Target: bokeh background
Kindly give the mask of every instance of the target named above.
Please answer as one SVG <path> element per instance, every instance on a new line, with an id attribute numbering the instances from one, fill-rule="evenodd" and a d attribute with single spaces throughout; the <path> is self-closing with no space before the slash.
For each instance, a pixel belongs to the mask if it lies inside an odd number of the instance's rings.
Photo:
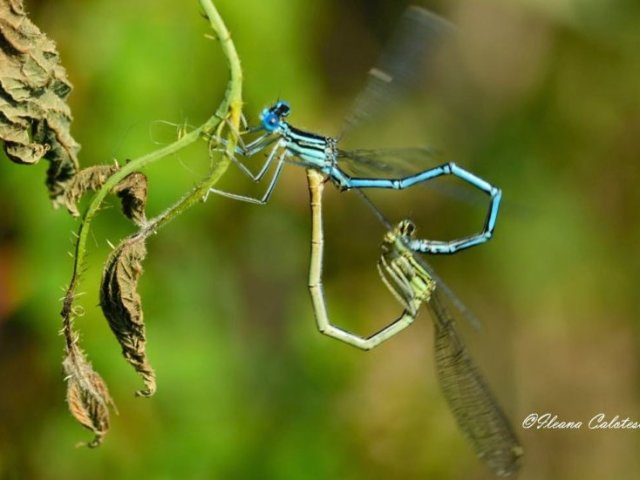
<path id="1" fill-rule="evenodd" d="M 0 187 L 0 479 L 150 478 L 155 479 L 492 479 L 457 429 L 435 382 L 432 357 L 432 326 L 426 311 L 407 332 L 366 354 L 317 334 L 306 286 L 310 218 L 304 170 L 288 166 L 268 207 L 252 206 L 213 196 L 152 237 L 140 287 L 147 325 L 148 354 L 158 376 L 158 392 L 151 400 L 132 397 L 141 383 L 124 359 L 97 305 L 101 267 L 110 246 L 132 230 L 113 203 L 94 224 L 82 302 L 87 314 L 78 321 L 82 345 L 107 382 L 120 411 L 103 446 L 96 451 L 73 447 L 90 436 L 67 413 L 61 369 L 60 298 L 71 271 L 70 249 L 78 221 L 50 208 L 43 182 L 46 164 L 26 168 L 3 161 Z M 640 206 L 640 4 L 630 0 L 421 1 L 457 24 L 463 47 L 457 75 L 414 97 L 357 135 L 361 147 L 429 145 L 504 189 L 504 204 L 495 238 L 485 246 L 431 261 L 442 277 L 484 324 L 479 332 L 460 324 L 465 339 L 512 421 L 527 453 L 520 479 L 636 479 L 640 470 L 638 431 L 546 430 L 522 429 L 522 420 L 531 413 L 553 413 L 563 420 L 588 422 L 597 412 L 640 420 L 638 353 Z M 203 37 L 210 32 L 196 1 L 36 0 L 26 2 L 34 20 L 56 42 L 75 89 L 70 98 L 83 166 L 135 157 L 176 139 L 176 124 L 199 125 L 221 101 L 228 74 L 217 43 Z M 221 0 L 216 2 L 234 38 L 244 66 L 246 111 L 250 120 L 276 98 L 285 98 L 293 105 L 292 123 L 325 134 L 339 133 L 341 120 L 406 4 L 395 0 Z M 330 312 L 334 322 L 367 334 L 395 317 L 400 310 L 376 277 L 375 264 L 383 231 L 361 202 L 328 186 L 326 214 L 327 256 L 325 282 Z M 484 204 L 465 195 L 414 189 L 376 199 L 393 221 L 410 215 L 428 238 L 446 238 L 473 232 L 482 223 Z M 149 167 L 149 215 L 160 213 L 199 180 L 210 165 L 204 143 Z M 238 193 L 257 194 L 262 191 L 231 169 L 219 186 Z"/>

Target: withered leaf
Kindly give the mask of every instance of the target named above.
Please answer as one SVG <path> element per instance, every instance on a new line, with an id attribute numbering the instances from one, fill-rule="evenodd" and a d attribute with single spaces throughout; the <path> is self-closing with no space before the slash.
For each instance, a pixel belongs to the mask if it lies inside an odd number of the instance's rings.
<path id="1" fill-rule="evenodd" d="M 142 262 L 146 255 L 145 239 L 140 236 L 133 236 L 126 239 L 116 248 L 111 252 L 104 269 L 100 292 L 100 304 L 104 314 L 112 330 L 121 346 L 124 357 L 142 377 L 146 388 L 135 393 L 141 396 L 150 396 L 154 394 L 156 389 L 155 374 L 147 359 L 145 351 L 145 328 L 141 303 L 141 299 L 137 291 L 137 284 L 142 272 Z"/>
<path id="2" fill-rule="evenodd" d="M 0 137 L 4 142 L 4 149 L 8 157 L 16 163 L 35 164 L 43 157 L 50 161 L 46 182 L 50 196 L 55 203 L 79 168 L 77 156 L 80 147 L 70 134 L 71 113 L 66 101 L 72 87 L 61 64 L 55 43 L 46 37 L 27 17 L 21 0 L 0 1 Z"/>
<path id="3" fill-rule="evenodd" d="M 142 227 L 146 222 L 145 209 L 147 197 L 147 178 L 143 173 L 137 172 L 133 172 L 126 177 L 112 190 L 121 198 L 123 213 L 137 225 Z"/>
<path id="4" fill-rule="evenodd" d="M 81 169 L 69 183 L 63 195 L 59 196 L 54 203 L 55 206 L 64 205 L 72 216 L 79 216 L 79 212 L 76 204 L 87 191 L 95 191 L 102 187 L 108 178 L 119 169 L 119 165 L 97 165 Z"/>
<path id="5" fill-rule="evenodd" d="M 88 429 L 94 432 L 95 436 L 93 440 L 85 445 L 92 447 L 96 447 L 100 445 L 109 428 L 109 407 L 115 407 L 104 381 L 94 370 L 84 354 L 74 343 L 68 350 L 63 362 L 63 367 L 67 384 L 67 399 L 69 410 L 79 423 Z"/>
<path id="6" fill-rule="evenodd" d="M 77 203 L 87 191 L 97 191 L 103 186 L 109 177 L 119 170 L 119 165 L 98 165 L 85 168 L 79 171 L 69 183 L 64 193 L 54 202 L 55 206 L 64 205 L 72 216 L 79 216 Z M 146 221 L 145 210 L 147 195 L 147 177 L 139 172 L 133 172 L 126 177 L 111 190 L 121 199 L 123 213 L 137 225 L 142 226 Z"/>

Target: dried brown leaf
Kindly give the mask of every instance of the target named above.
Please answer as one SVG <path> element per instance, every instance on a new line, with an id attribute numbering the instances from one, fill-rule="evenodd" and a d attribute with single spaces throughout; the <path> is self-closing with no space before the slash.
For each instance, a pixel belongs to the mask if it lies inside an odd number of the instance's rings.
<path id="1" fill-rule="evenodd" d="M 119 165 L 98 165 L 85 168 L 79 171 L 69 183 L 64 193 L 56 201 L 56 206 L 62 205 L 66 207 L 70 214 L 74 216 L 79 216 L 77 204 L 84 194 L 89 191 L 97 191 L 103 186 L 110 176 L 119 170 Z M 147 177 L 139 172 L 133 172 L 126 177 L 111 191 L 121 199 L 123 213 L 130 219 L 139 226 L 143 226 L 146 221 L 145 210 L 147 195 Z"/>
<path id="2" fill-rule="evenodd" d="M 100 304 L 104 314 L 108 321 L 111 328 L 122 348 L 123 355 L 141 376 L 146 388 L 135 393 L 141 396 L 152 396 L 156 391 L 155 374 L 147 359 L 145 351 L 145 328 L 140 296 L 137 292 L 137 284 L 142 272 L 142 262 L 146 255 L 145 238 L 135 236 L 126 239 L 113 251 L 107 260 L 102 279 L 100 294 Z"/>
<path id="3" fill-rule="evenodd" d="M 146 222 L 145 209 L 148 189 L 147 186 L 147 178 L 143 173 L 137 172 L 133 172 L 122 180 L 113 190 L 121 200 L 122 204 L 123 213 L 137 225 L 142 227 Z"/>
<path id="4" fill-rule="evenodd" d="M 21 0 L 0 1 L 0 137 L 3 141 L 6 154 L 14 163 L 35 164 L 43 157 L 50 161 L 46 181 L 50 196 L 56 203 L 79 168 L 77 156 L 80 147 L 70 134 L 71 113 L 66 101 L 72 87 L 60 62 L 55 43 L 46 37 L 27 17 Z"/>
<path id="5" fill-rule="evenodd" d="M 78 422 L 95 434 L 94 439 L 85 445 L 91 447 L 96 447 L 100 445 L 109 428 L 109 407 L 115 407 L 104 381 L 94 370 L 84 354 L 74 343 L 63 360 L 63 367 L 67 384 L 67 399 L 69 410 Z"/>
<path id="6" fill-rule="evenodd" d="M 119 169 L 119 165 L 97 165 L 81 169 L 69 183 L 64 193 L 56 201 L 56 206 L 61 205 L 65 206 L 71 215 L 75 216 L 79 216 L 79 212 L 76 204 L 87 191 L 97 191 L 106 181 L 109 177 Z"/>

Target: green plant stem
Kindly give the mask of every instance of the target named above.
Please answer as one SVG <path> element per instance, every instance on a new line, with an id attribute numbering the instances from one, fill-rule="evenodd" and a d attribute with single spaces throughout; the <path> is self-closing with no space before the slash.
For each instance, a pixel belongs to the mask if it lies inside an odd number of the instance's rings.
<path id="1" fill-rule="evenodd" d="M 217 34 L 224 54 L 227 59 L 230 72 L 230 77 L 224 99 L 214 117 L 202 127 L 204 133 L 208 133 L 214 129 L 214 122 L 218 119 L 229 124 L 231 131 L 226 147 L 225 155 L 213 165 L 209 175 L 190 192 L 172 206 L 156 217 L 150 220 L 147 225 L 142 228 L 139 234 L 146 237 L 151 233 L 155 232 L 174 218 L 182 213 L 204 197 L 212 186 L 216 184 L 229 166 L 231 156 L 234 154 L 237 143 L 237 138 L 234 132 L 239 131 L 242 103 L 241 89 L 242 85 L 242 72 L 238 55 L 229 33 L 218 12 L 210 0 L 200 0 L 201 5 L 210 21 L 212 28 Z"/>
<path id="2" fill-rule="evenodd" d="M 242 103 L 242 73 L 238 55 L 227 28 L 211 0 L 199 0 L 220 43 L 230 71 L 230 76 L 224 98 L 214 115 L 207 120 L 204 124 L 180 138 L 175 142 L 165 147 L 132 160 L 111 176 L 94 196 L 82 219 L 76 242 L 72 277 L 65 298 L 62 313 L 64 320 L 64 331 L 68 347 L 75 342 L 71 330 L 71 320 L 75 291 L 80 278 L 80 267 L 83 263 L 86 255 L 86 245 L 91 223 L 108 193 L 128 175 L 176 152 L 198 140 L 203 133 L 209 133 L 215 130 L 221 131 L 228 124 L 231 132 L 227 142 L 225 155 L 221 156 L 220 160 L 213 164 L 208 176 L 174 205 L 147 223 L 136 235 L 147 236 L 183 212 L 202 198 L 215 183 L 219 180 L 226 170 L 237 144 L 235 132 L 239 131 Z"/>

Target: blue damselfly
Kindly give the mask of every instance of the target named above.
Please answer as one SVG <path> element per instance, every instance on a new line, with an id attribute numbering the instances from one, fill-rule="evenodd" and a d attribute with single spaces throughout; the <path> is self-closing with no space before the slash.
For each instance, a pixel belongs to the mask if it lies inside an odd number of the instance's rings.
<path id="1" fill-rule="evenodd" d="M 209 191 L 234 199 L 256 204 L 265 204 L 269 199 L 286 162 L 297 164 L 308 170 L 314 170 L 324 175 L 341 190 L 374 188 L 380 189 L 403 190 L 439 177 L 454 176 L 485 194 L 491 199 L 482 230 L 476 234 L 449 241 L 415 240 L 411 248 L 425 253 L 450 254 L 488 241 L 494 232 L 501 199 L 501 190 L 451 161 L 419 172 L 394 178 L 388 178 L 388 171 L 396 171 L 387 163 L 402 160 L 407 153 L 427 152 L 420 148 L 379 151 L 371 150 L 344 150 L 338 147 L 340 137 L 323 136 L 296 128 L 286 120 L 292 110 L 286 101 L 279 101 L 261 112 L 259 126 L 247 129 L 249 133 L 263 133 L 247 145 L 241 141 L 235 153 L 244 157 L 251 157 L 270 148 L 266 161 L 256 175 L 237 158 L 233 159 L 243 172 L 257 182 L 262 180 L 275 163 L 273 175 L 263 195 L 259 199 L 213 189 Z M 410 7 L 403 17 L 402 27 L 381 58 L 379 66 L 371 70 L 368 83 L 362 94 L 357 97 L 354 108 L 345 123 L 345 129 L 349 130 L 393 100 L 411 82 L 412 76 L 407 73 L 417 69 L 415 64 L 431 46 L 434 40 L 441 32 L 450 29 L 449 24 L 425 10 L 417 7 Z M 381 172 L 381 177 L 358 176 L 347 172 L 346 165 L 353 165 L 356 170 Z"/>

